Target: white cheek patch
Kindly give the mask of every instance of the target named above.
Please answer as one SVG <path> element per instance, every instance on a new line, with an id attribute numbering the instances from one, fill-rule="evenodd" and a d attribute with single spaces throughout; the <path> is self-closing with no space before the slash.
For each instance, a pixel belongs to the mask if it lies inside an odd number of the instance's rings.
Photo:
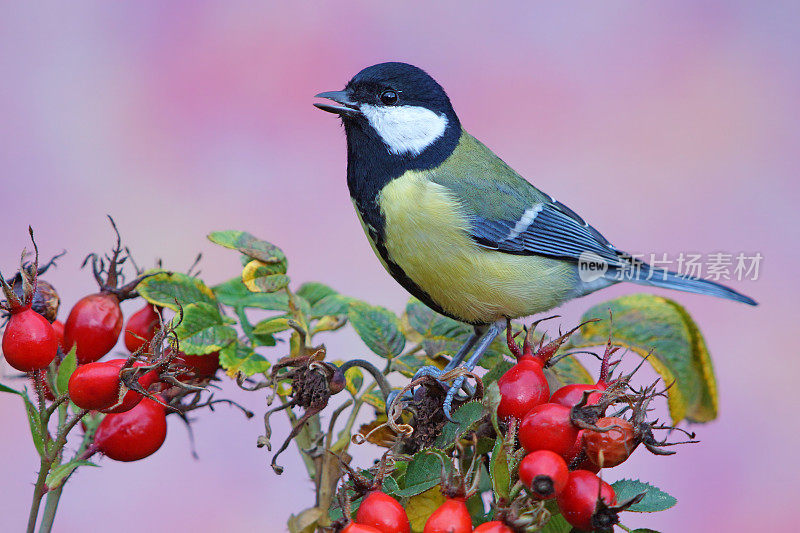
<path id="1" fill-rule="evenodd" d="M 359 108 L 371 125 L 379 134 L 390 152 L 396 155 L 411 155 L 416 156 L 424 150 L 443 135 L 448 123 L 447 117 L 443 114 L 439 115 L 428 109 L 417 106 L 377 106 L 364 104 Z"/>

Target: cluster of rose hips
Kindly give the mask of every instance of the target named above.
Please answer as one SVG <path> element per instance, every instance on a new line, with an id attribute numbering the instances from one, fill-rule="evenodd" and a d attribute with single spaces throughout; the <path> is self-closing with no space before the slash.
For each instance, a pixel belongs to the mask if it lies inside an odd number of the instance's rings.
<path id="1" fill-rule="evenodd" d="M 453 475 L 457 468 L 453 464 L 448 476 L 443 464 L 441 491 L 446 500 L 426 520 L 424 533 L 515 533 L 542 526 L 541 508 L 533 509 L 532 504 L 553 499 L 564 519 L 577 531 L 609 531 L 618 521 L 618 513 L 641 500 L 642 494 L 618 503 L 613 487 L 598 476 L 600 469 L 622 465 L 640 444 L 653 453 L 663 455 L 674 453 L 661 448 L 673 444 L 655 439 L 653 430 L 671 428 L 647 421 L 648 404 L 664 392 L 656 392 L 657 383 L 638 391 L 630 387 L 632 373 L 612 379 L 612 371 L 620 362 L 610 360 L 618 350 L 609 339 L 602 358 L 599 379 L 593 384 L 569 384 L 551 392 L 544 370 L 561 346 L 580 326 L 547 343 L 540 342 L 536 350 L 532 341 L 533 327 L 526 333 L 522 349 L 517 345 L 509 324 L 507 342 L 517 362 L 497 380 L 500 397 L 497 414 L 521 458 L 515 474 L 519 481 L 511 501 L 495 502 L 494 519 L 475 528 L 466 502 L 478 489 L 477 476 L 473 476 L 470 489 L 465 486 L 473 467 L 464 475 Z M 341 530 L 346 533 L 396 533 L 409 531 L 408 516 L 400 503 L 380 490 L 383 473 L 379 472 L 369 483 L 346 466 L 357 495 L 366 495 L 352 522 L 347 522 Z M 612 416 L 605 416 L 611 407 L 619 408 Z"/>
<path id="2" fill-rule="evenodd" d="M 609 338 L 602 360 L 600 376 L 595 384 L 569 384 L 551 393 L 543 369 L 563 343 L 577 328 L 538 348 L 534 354 L 531 338 L 533 328 L 526 333 L 522 351 L 517 345 L 508 327 L 508 345 L 518 362 L 498 380 L 501 399 L 497 417 L 518 426 L 518 441 L 527 454 L 519 464 L 519 478 L 532 498 L 539 500 L 555 499 L 562 516 L 575 528 L 582 531 L 605 530 L 618 522 L 617 513 L 636 501 L 630 501 L 618 504 L 614 489 L 597 475 L 601 468 L 614 467 L 624 462 L 641 443 L 652 452 L 661 455 L 674 453 L 660 448 L 668 443 L 656 441 L 652 429 L 664 429 L 646 421 L 647 405 L 658 393 L 654 392 L 655 384 L 642 391 L 628 391 L 631 374 L 611 380 L 608 373 L 619 361 L 611 362 L 610 358 L 619 348 L 613 347 Z M 630 411 L 629 419 L 618 416 L 605 416 L 608 408 L 615 405 L 623 405 L 619 414 Z"/>
<path id="3" fill-rule="evenodd" d="M 219 368 L 218 354 L 195 356 L 165 348 L 161 357 L 163 347 L 150 345 L 163 344 L 166 336 L 161 309 L 148 303 L 129 317 L 124 329 L 124 344 L 131 353 L 129 357 L 100 360 L 112 350 L 122 334 L 124 319 L 119 302 L 138 296 L 135 289 L 143 275 L 121 287 L 117 287 L 121 274 L 120 265 L 125 261 L 117 234 L 117 245 L 105 261 L 94 255 L 89 256 L 100 291 L 81 298 L 73 307 L 65 323 L 56 320 L 60 301 L 55 289 L 39 277 L 53 262 L 40 269 L 35 241 L 36 258 L 32 264 L 23 262 L 21 270 L 8 284 L 0 274 L 0 281 L 6 300 L 1 308 L 10 315 L 2 336 L 2 353 L 10 367 L 29 374 L 48 401 L 57 401 L 48 377 L 54 375 L 65 355 L 74 349 L 78 365 L 68 381 L 68 399 L 81 410 L 106 414 L 95 431 L 93 449 L 117 461 L 133 461 L 143 459 L 158 450 L 166 439 L 166 400 L 170 388 L 175 385 L 207 383 Z"/>

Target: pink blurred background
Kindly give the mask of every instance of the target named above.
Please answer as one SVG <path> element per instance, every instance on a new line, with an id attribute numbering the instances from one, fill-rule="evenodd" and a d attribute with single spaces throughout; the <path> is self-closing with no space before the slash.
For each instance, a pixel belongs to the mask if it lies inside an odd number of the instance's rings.
<path id="1" fill-rule="evenodd" d="M 205 241 L 206 233 L 220 229 L 246 229 L 284 248 L 295 281 L 321 280 L 348 294 L 401 311 L 408 296 L 383 271 L 362 234 L 346 191 L 344 134 L 334 118 L 311 107 L 315 92 L 340 88 L 359 69 L 382 60 L 403 60 L 426 68 L 448 91 L 465 127 L 524 175 L 580 213 L 621 247 L 644 252 L 762 252 L 761 279 L 731 283 L 760 302 L 759 308 L 698 296 L 670 293 L 694 315 L 704 331 L 715 362 L 720 391 L 720 419 L 697 429 L 703 442 L 662 460 L 640 452 L 606 478 L 642 477 L 678 497 L 678 507 L 656 515 L 625 515 L 625 524 L 669 531 L 795 531 L 800 469 L 796 460 L 797 344 L 790 319 L 797 319 L 798 277 L 800 69 L 797 2 L 689 1 L 668 3 L 579 2 L 568 5 L 520 2 L 488 6 L 456 1 L 431 3 L 276 4 L 175 2 L 57 3 L 41 8 L 7 2 L 0 18 L 0 175 L 3 194 L 0 269 L 11 273 L 33 223 L 44 256 L 66 248 L 70 253 L 47 278 L 61 290 L 64 317 L 74 301 L 94 288 L 89 274 L 77 268 L 88 251 L 108 249 L 113 239 L 104 214 L 112 214 L 139 262 L 151 264 L 160 256 L 170 268 L 184 270 L 201 250 L 203 277 L 215 283 L 235 274 L 237 256 Z M 223 408 L 200 416 L 195 426 L 200 461 L 190 458 L 186 430 L 174 419 L 166 445 L 154 456 L 134 465 L 102 460 L 103 469 L 82 469 L 65 489 L 55 531 L 282 531 L 288 515 L 312 503 L 312 490 L 293 447 L 282 459 L 287 471 L 280 479 L 268 468 L 269 454 L 254 447 L 262 425 Z M 37 464 L 18 397 L 0 396 L 0 531 L 23 530 Z M 591 304 L 637 289 L 625 285 L 570 303 L 560 311 L 569 323 Z M 366 349 L 350 331 L 329 340 L 332 358 L 363 356 Z M 265 395 L 226 388 L 226 393 L 263 414 Z M 289 429 L 283 423 L 274 432 L 279 440 Z"/>

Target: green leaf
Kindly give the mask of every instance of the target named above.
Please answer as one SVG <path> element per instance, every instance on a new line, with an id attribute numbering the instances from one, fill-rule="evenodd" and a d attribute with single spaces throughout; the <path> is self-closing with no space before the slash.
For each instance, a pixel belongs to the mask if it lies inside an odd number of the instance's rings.
<path id="1" fill-rule="evenodd" d="M 575 356 L 565 356 L 558 360 L 556 364 L 548 368 L 560 386 L 577 383 L 592 384 L 596 382 L 596 380 L 577 359 Z"/>
<path id="2" fill-rule="evenodd" d="M 77 346 L 73 346 L 69 352 L 60 363 L 57 370 L 55 385 L 57 394 L 60 395 L 67 393 L 69 379 L 77 367 L 77 361 L 76 356 Z"/>
<path id="3" fill-rule="evenodd" d="M 220 303 L 233 307 L 240 307 L 255 308 L 267 310 L 285 311 L 289 311 L 288 296 L 285 292 L 267 293 L 254 293 L 247 288 L 242 280 L 241 275 L 217 286 L 213 287 L 213 291 Z"/>
<path id="4" fill-rule="evenodd" d="M 284 316 L 273 317 L 262 321 L 256 324 L 252 332 L 259 335 L 270 335 L 290 329 L 288 324 L 290 317 L 283 315 Z"/>
<path id="5" fill-rule="evenodd" d="M 406 307 L 404 317 L 411 329 L 422 336 L 422 346 L 428 357 L 433 358 L 442 354 L 454 354 L 467 340 L 472 333 L 472 328 L 435 312 L 415 298 L 411 298 Z M 497 356 L 493 346 L 486 350 L 480 365 L 484 366 L 484 360 L 493 360 Z"/>
<path id="6" fill-rule="evenodd" d="M 99 466 L 87 460 L 74 460 L 54 467 L 49 473 L 46 478 L 46 484 L 49 490 L 53 490 L 61 486 L 68 476 L 71 475 L 74 470 L 81 466 L 92 466 L 96 467 Z"/>
<path id="7" fill-rule="evenodd" d="M 506 357 L 511 358 L 513 357 L 508 348 L 505 338 L 501 335 L 496 338 L 489 346 L 479 362 L 479 366 L 485 369 L 490 370 L 505 360 Z"/>
<path id="8" fill-rule="evenodd" d="M 455 413 L 452 414 L 453 422 L 448 421 L 442 429 L 441 433 L 437 438 L 434 444 L 434 448 L 444 449 L 455 444 L 456 441 L 476 423 L 482 419 L 484 412 L 484 407 L 482 403 L 475 401 L 464 403 Z"/>
<path id="9" fill-rule="evenodd" d="M 442 463 L 436 454 L 422 451 L 416 453 L 408 465 L 405 476 L 405 488 L 397 490 L 396 495 L 400 497 L 408 497 L 420 494 L 439 484 L 441 480 Z"/>
<path id="10" fill-rule="evenodd" d="M 513 363 L 510 362 L 503 359 L 503 360 L 497 362 L 482 378 L 482 380 L 485 386 L 495 382 L 513 366 Z"/>
<path id="11" fill-rule="evenodd" d="M 228 375 L 233 377 L 240 373 L 246 376 L 267 372 L 271 366 L 269 361 L 249 347 L 237 342 L 229 345 L 220 352 L 220 363 Z"/>
<path id="12" fill-rule="evenodd" d="M 497 414 L 497 409 L 501 401 L 501 397 L 498 384 L 495 382 L 487 386 L 484 397 L 483 402 L 490 415 L 493 427 L 498 435 L 502 433 L 499 427 L 499 422 Z"/>
<path id="13" fill-rule="evenodd" d="M 14 389 L 1 384 L 0 385 L 0 392 L 4 392 L 16 394 L 21 396 L 24 394 L 23 393 Z"/>
<path id="14" fill-rule="evenodd" d="M 478 483 L 478 492 L 481 493 L 487 492 L 492 490 L 492 480 L 485 462 L 481 461 L 479 472 L 480 477 Z M 488 455 L 494 447 L 495 441 L 486 437 L 482 437 L 479 441 L 479 444 L 477 450 L 477 455 Z M 484 447 L 480 441 L 491 441 L 491 445 Z"/>
<path id="15" fill-rule="evenodd" d="M 296 294 L 306 299 L 312 306 L 325 297 L 338 294 L 337 291 L 326 285 L 318 282 L 306 282 L 297 289 Z"/>
<path id="16" fill-rule="evenodd" d="M 209 234 L 208 239 L 216 244 L 232 249 L 238 250 L 243 254 L 251 258 L 267 264 L 284 264 L 284 274 L 286 271 L 286 258 L 283 252 L 279 248 L 272 244 L 257 238 L 247 232 L 237 231 L 217 231 Z"/>
<path id="17" fill-rule="evenodd" d="M 358 300 L 339 294 L 330 294 L 313 303 L 309 315 L 312 318 L 320 318 L 324 316 L 330 316 L 347 315 L 349 310 L 350 304 Z"/>
<path id="18" fill-rule="evenodd" d="M 45 453 L 45 443 L 44 436 L 41 431 L 39 412 L 29 399 L 26 394 L 19 394 L 23 399 L 25 406 L 29 425 L 34 445 L 40 456 L 44 457 Z"/>
<path id="19" fill-rule="evenodd" d="M 450 339 L 460 339 L 465 335 L 473 333 L 470 327 L 462 323 L 440 314 L 432 310 L 416 298 L 411 298 L 406 306 L 406 314 L 410 325 L 419 333 L 425 337 L 429 338 Z"/>
<path id="20" fill-rule="evenodd" d="M 163 272 L 142 280 L 137 286 L 137 292 L 150 303 L 177 311 L 178 307 L 175 302 L 184 307 L 190 304 L 198 304 L 203 303 L 213 306 L 217 305 L 214 293 L 200 279 L 180 273 Z"/>
<path id="21" fill-rule="evenodd" d="M 180 341 L 181 350 L 188 354 L 206 354 L 218 351 L 234 342 L 237 337 L 236 330 L 229 325 L 215 306 L 203 302 L 185 305 L 183 311 L 183 321 L 174 329 Z"/>
<path id="22" fill-rule="evenodd" d="M 323 316 L 315 323 L 312 329 L 312 333 L 314 334 L 325 331 L 335 331 L 341 329 L 346 324 L 346 320 L 339 316 Z"/>
<path id="23" fill-rule="evenodd" d="M 405 345 L 405 338 L 400 330 L 398 318 L 389 310 L 361 302 L 356 302 L 351 304 L 348 315 L 351 323 L 356 331 L 369 349 L 379 356 L 386 358 L 395 357 L 401 353 Z"/>
<path id="24" fill-rule="evenodd" d="M 373 407 L 380 412 L 385 413 L 386 409 L 385 401 L 383 395 L 379 392 L 373 391 L 363 395 L 362 398 L 364 402 Z"/>
<path id="25" fill-rule="evenodd" d="M 495 495 L 495 501 L 501 499 L 508 499 L 510 490 L 510 473 L 506 443 L 503 438 L 497 437 L 494 448 L 492 452 L 490 467 L 490 474 L 492 482 L 492 488 Z"/>
<path id="26" fill-rule="evenodd" d="M 593 307 L 583 316 L 583 320 L 598 318 L 603 320 L 585 325 L 580 332 L 584 343 L 604 344 L 609 334 L 609 309 L 613 317 L 613 342 L 644 356 L 652 349 L 654 354 L 647 360 L 667 384 L 676 383 L 668 391 L 668 404 L 673 422 L 677 423 L 685 418 L 692 422 L 707 422 L 716 418 L 718 406 L 716 380 L 708 351 L 699 329 L 683 307 L 671 300 L 650 294 L 632 294 Z"/>
<path id="27" fill-rule="evenodd" d="M 558 514 L 553 514 L 545 526 L 540 529 L 538 533 L 569 533 L 573 530 L 571 525 L 566 521 L 562 515 Z"/>
<path id="28" fill-rule="evenodd" d="M 245 285 L 250 291 L 255 292 L 273 293 L 285 288 L 289 285 L 290 280 L 287 275 L 275 271 L 276 269 L 274 265 L 269 265 L 256 260 L 253 260 L 245 266 L 242 272 L 242 280 Z"/>
<path id="29" fill-rule="evenodd" d="M 390 476 L 386 476 L 383 480 L 382 485 L 382 490 L 387 494 L 395 494 L 399 489 L 397 482 L 394 478 Z"/>
<path id="30" fill-rule="evenodd" d="M 91 411 L 81 419 L 81 425 L 85 427 L 84 435 L 93 435 L 97 428 L 105 417 L 106 415 L 102 413 L 94 411 Z M 71 403 L 71 408 L 73 412 L 77 412 L 81 409 Z"/>
<path id="31" fill-rule="evenodd" d="M 430 309 L 416 298 L 411 298 L 405 308 L 405 318 L 412 329 L 423 337 L 423 347 L 428 357 L 433 357 L 443 352 L 451 354 L 455 353 L 467 339 L 471 333 L 469 326 L 439 314 Z"/>
<path id="32" fill-rule="evenodd" d="M 638 528 L 634 530 L 633 529 L 632 533 L 661 533 L 657 531 L 647 528 Z"/>
<path id="33" fill-rule="evenodd" d="M 486 522 L 486 513 L 481 495 L 476 493 L 468 498 L 466 502 L 467 509 L 473 520 L 473 524 Z"/>
<path id="34" fill-rule="evenodd" d="M 291 311 L 292 305 L 298 311 L 305 317 L 309 316 L 311 312 L 311 306 L 308 301 L 304 298 L 298 295 L 293 293 L 291 294 L 290 309 Z"/>
<path id="35" fill-rule="evenodd" d="M 276 346 L 276 341 L 274 336 L 268 333 L 262 333 L 254 332 L 254 328 L 246 312 L 245 308 L 241 306 L 236 306 L 234 310 L 239 320 L 239 325 L 254 347 L 259 346 Z"/>
<path id="36" fill-rule="evenodd" d="M 264 335 L 256 333 L 252 333 L 247 337 L 251 340 L 253 347 L 264 346 L 269 347 L 274 346 L 278 343 L 272 335 Z"/>
<path id="37" fill-rule="evenodd" d="M 657 512 L 666 510 L 676 505 L 677 499 L 658 488 L 653 486 L 648 483 L 637 480 L 623 479 L 612 484 L 617 498 L 617 502 L 623 502 L 642 493 L 646 493 L 644 497 L 640 502 L 633 505 L 627 509 L 628 511 L 639 512 Z"/>
<path id="38" fill-rule="evenodd" d="M 408 353 L 392 359 L 392 369 L 400 372 L 407 377 L 413 377 L 418 369 L 430 362 L 424 354 L 414 353 Z"/>

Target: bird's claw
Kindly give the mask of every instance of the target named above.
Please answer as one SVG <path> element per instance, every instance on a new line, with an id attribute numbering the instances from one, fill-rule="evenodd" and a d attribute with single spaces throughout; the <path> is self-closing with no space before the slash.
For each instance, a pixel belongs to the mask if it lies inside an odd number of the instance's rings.
<path id="1" fill-rule="evenodd" d="M 455 379 L 453 385 L 449 389 L 446 395 L 443 405 L 443 411 L 446 418 L 449 422 L 454 422 L 451 415 L 452 403 L 456 396 L 460 391 L 465 381 L 465 376 L 461 376 Z"/>
<path id="2" fill-rule="evenodd" d="M 413 380 L 417 380 L 418 379 L 427 376 L 438 379 L 447 372 L 446 371 L 435 366 L 429 365 L 420 368 L 414 375 Z"/>
<path id="3" fill-rule="evenodd" d="M 413 393 L 409 390 L 392 390 L 389 394 L 386 400 L 386 409 L 388 414 L 392 406 L 398 399 L 398 397 L 402 391 L 401 401 L 409 401 L 413 399 Z M 414 381 L 420 378 L 428 376 L 437 379 L 444 373 L 444 371 L 434 366 L 424 366 L 416 372 L 412 379 Z"/>
<path id="4" fill-rule="evenodd" d="M 466 394 L 465 398 L 471 397 L 474 393 L 474 389 L 465 382 L 465 376 L 458 376 L 448 390 L 443 405 L 443 411 L 448 421 L 453 421 L 451 416 L 452 404 L 462 389 Z M 447 381 L 440 379 L 446 374 L 451 371 L 444 370 L 434 366 L 426 366 L 419 369 L 415 374 L 412 381 L 425 377 L 432 377 L 445 387 L 447 387 Z M 402 391 L 394 389 L 388 396 L 386 404 L 388 412 L 396 401 L 409 401 L 413 399 L 413 393 L 409 390 Z M 398 397 L 402 392 L 402 396 Z"/>

